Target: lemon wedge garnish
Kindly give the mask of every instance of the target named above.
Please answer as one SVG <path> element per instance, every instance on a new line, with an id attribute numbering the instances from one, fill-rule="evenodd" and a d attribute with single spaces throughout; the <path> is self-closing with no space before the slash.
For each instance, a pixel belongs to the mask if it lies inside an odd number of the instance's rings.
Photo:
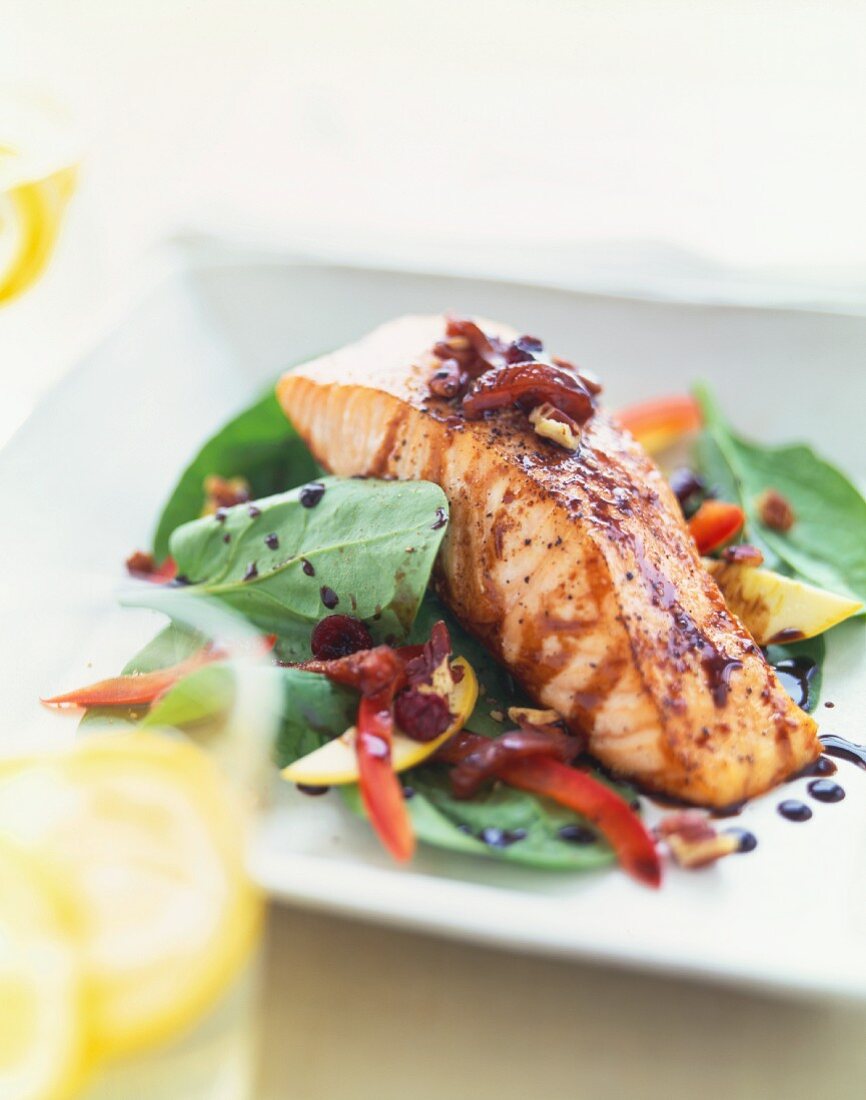
<path id="1" fill-rule="evenodd" d="M 704 558 L 703 562 L 718 584 L 729 608 L 744 624 L 758 644 L 763 646 L 786 640 L 804 640 L 825 632 L 861 611 L 864 606 L 860 602 L 760 567 Z"/>
<path id="2" fill-rule="evenodd" d="M 18 1100 L 60 1100 L 76 1092 L 89 1068 L 85 1023 L 86 1015 L 85 984 L 78 947 L 79 923 L 74 903 L 54 874 L 37 858 L 0 836 L 0 1097 Z"/>
<path id="3" fill-rule="evenodd" d="M 430 756 L 443 744 L 463 727 L 471 714 L 478 696 L 478 684 L 473 668 L 462 658 L 457 658 L 451 666 L 463 669 L 462 679 L 454 685 L 448 696 L 449 710 L 455 717 L 449 728 L 438 737 L 428 742 L 418 742 L 397 730 L 392 739 L 391 756 L 394 771 L 401 772 L 417 765 Z M 281 775 L 290 782 L 316 786 L 344 785 L 360 781 L 355 745 L 356 731 L 351 726 L 345 733 L 296 761 L 282 770 Z"/>
<path id="4" fill-rule="evenodd" d="M 25 291 L 41 274 L 51 255 L 57 240 L 67 204 L 75 188 L 78 167 L 68 164 L 52 168 L 29 166 L 25 157 L 14 147 L 0 144 L 0 304 Z"/>
<path id="5" fill-rule="evenodd" d="M 82 958 L 90 992 L 87 1025 L 97 1055 L 128 1054 L 175 1036 L 210 1009 L 248 959 L 260 925 L 261 899 L 244 872 L 243 835 L 232 792 L 212 761 L 192 743 L 155 731 L 88 737 L 69 752 L 40 761 L 0 768 L 0 830 L 49 861 L 56 875 L 73 883 L 83 911 Z"/>

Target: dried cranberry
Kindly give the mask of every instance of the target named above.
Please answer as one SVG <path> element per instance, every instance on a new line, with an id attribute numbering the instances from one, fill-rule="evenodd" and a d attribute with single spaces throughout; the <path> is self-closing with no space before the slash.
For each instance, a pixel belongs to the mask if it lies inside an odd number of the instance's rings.
<path id="1" fill-rule="evenodd" d="M 323 674 L 333 681 L 356 690 L 365 696 L 373 696 L 392 687 L 396 690 L 405 683 L 403 659 L 389 646 L 382 645 L 333 659 L 315 659 L 304 662 L 298 667 Z"/>
<path id="2" fill-rule="evenodd" d="M 458 734 L 439 750 L 437 758 L 455 764 L 450 776 L 453 791 L 458 798 L 471 798 L 485 780 L 496 775 L 501 767 L 518 759 L 539 755 L 550 756 L 562 762 L 571 762 L 580 750 L 580 740 L 558 731 L 522 730 L 510 731 L 496 738 L 487 739 L 467 732 Z"/>
<path id="3" fill-rule="evenodd" d="M 554 356 L 550 359 L 555 365 L 576 375 L 592 395 L 599 395 L 603 389 L 602 384 L 594 373 L 584 368 L 578 368 L 570 361 L 560 357 Z"/>
<path id="4" fill-rule="evenodd" d="M 446 700 L 441 696 L 432 692 L 421 692 L 418 688 L 410 687 L 397 696 L 395 702 L 395 721 L 400 730 L 413 739 L 422 742 L 431 741 L 446 731 L 452 719 Z"/>
<path id="5" fill-rule="evenodd" d="M 542 355 L 544 350 L 542 341 L 538 338 L 526 335 L 522 335 L 510 344 L 506 352 L 506 360 L 510 363 L 526 362 L 535 360 L 537 356 Z"/>
<path id="6" fill-rule="evenodd" d="M 440 367 L 431 376 L 429 385 L 430 391 L 437 396 L 449 399 L 459 394 L 466 380 L 457 360 L 453 358 L 442 360 Z"/>
<path id="7" fill-rule="evenodd" d="M 695 508 L 706 494 L 707 490 L 706 484 L 696 472 L 687 467 L 680 467 L 671 474 L 669 481 L 670 486 L 682 509 L 687 514 Z"/>
<path id="8" fill-rule="evenodd" d="M 139 577 L 152 575 L 156 570 L 157 566 L 153 555 L 147 552 L 138 551 L 134 551 L 126 560 L 125 564 L 128 572 L 132 576 Z"/>
<path id="9" fill-rule="evenodd" d="M 434 673 L 451 654 L 451 641 L 449 632 L 444 622 L 438 621 L 432 628 L 430 638 L 423 646 L 419 654 L 406 662 L 406 675 L 407 681 L 410 685 L 431 684 Z"/>
<path id="10" fill-rule="evenodd" d="M 784 533 L 788 532 L 796 521 L 796 515 L 789 501 L 775 489 L 769 488 L 759 495 L 756 502 L 760 520 L 764 525 L 773 530 Z"/>
<path id="11" fill-rule="evenodd" d="M 477 379 L 462 402 L 463 411 L 469 419 L 479 419 L 485 412 L 515 405 L 527 411 L 546 402 L 564 412 L 579 424 L 585 423 L 594 411 L 592 394 L 576 375 L 552 364 L 532 362 L 508 366 L 489 371 Z"/>
<path id="12" fill-rule="evenodd" d="M 311 638 L 311 647 L 314 657 L 321 660 L 331 660 L 344 657 L 362 650 L 371 649 L 373 645 L 373 639 L 366 625 L 358 619 L 348 615 L 336 614 L 324 618 L 316 625 Z"/>
<path id="13" fill-rule="evenodd" d="M 760 548 L 750 544 L 742 543 L 724 548 L 721 553 L 722 560 L 726 562 L 746 565 L 757 567 L 763 564 L 764 556 Z"/>

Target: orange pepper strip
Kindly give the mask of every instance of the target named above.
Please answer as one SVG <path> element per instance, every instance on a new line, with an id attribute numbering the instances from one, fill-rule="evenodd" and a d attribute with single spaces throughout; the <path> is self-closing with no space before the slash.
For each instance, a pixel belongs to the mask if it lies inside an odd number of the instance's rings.
<path id="1" fill-rule="evenodd" d="M 674 443 L 683 436 L 699 430 L 703 424 L 700 407 L 694 398 L 688 395 L 675 395 L 639 403 L 620 410 L 613 417 L 621 427 L 627 430 L 651 453 L 655 453 Z"/>
<path id="2" fill-rule="evenodd" d="M 689 529 L 697 545 L 699 553 L 704 555 L 724 545 L 741 531 L 745 522 L 745 514 L 738 505 L 716 500 L 705 500 L 688 522 Z"/>
<path id="3" fill-rule="evenodd" d="M 402 862 L 409 860 L 414 853 L 416 842 L 400 781 L 392 766 L 391 749 L 394 724 L 393 713 L 393 690 L 386 689 L 373 696 L 361 698 L 357 723 L 356 750 L 359 768 L 359 785 L 363 803 L 372 826 L 384 846 L 395 859 Z"/>

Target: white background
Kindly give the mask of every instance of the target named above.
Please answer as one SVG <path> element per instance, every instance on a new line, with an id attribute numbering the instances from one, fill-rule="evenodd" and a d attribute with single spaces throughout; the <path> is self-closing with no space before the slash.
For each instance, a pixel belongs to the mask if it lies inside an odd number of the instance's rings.
<path id="1" fill-rule="evenodd" d="M 659 0 L 254 0 L 0 0 L 0 78 L 53 95 L 76 117 L 85 159 L 82 188 L 54 270 L 29 299 L 0 314 L 0 439 L 26 414 L 39 389 L 65 365 L 71 340 L 159 237 L 194 226 L 334 253 L 441 266 L 474 266 L 566 278 L 582 246 L 584 281 L 628 282 L 628 269 L 643 268 L 642 284 L 673 272 L 688 278 L 715 264 L 743 276 L 766 275 L 866 295 L 866 4 L 855 2 Z"/>
<path id="2" fill-rule="evenodd" d="M 52 271 L 28 297 L 0 312 L 0 441 L 57 375 L 108 302 L 130 283 L 159 238 L 194 227 L 323 252 L 433 265 L 484 266 L 562 277 L 572 255 L 591 255 L 610 280 L 623 282 L 631 262 L 659 275 L 722 270 L 742 280 L 797 281 L 855 297 L 866 287 L 866 6 L 858 3 L 534 0 L 393 2 L 147 2 L 0 0 L 0 75 L 50 93 L 73 110 L 85 155 L 82 186 Z M 738 1097 L 862 1096 L 864 1019 L 861 1013 L 797 1006 L 598 970 L 520 959 L 297 913 L 281 912 L 269 991 L 267 1096 L 341 1100 L 408 1096 L 496 1097 L 725 1096 Z"/>

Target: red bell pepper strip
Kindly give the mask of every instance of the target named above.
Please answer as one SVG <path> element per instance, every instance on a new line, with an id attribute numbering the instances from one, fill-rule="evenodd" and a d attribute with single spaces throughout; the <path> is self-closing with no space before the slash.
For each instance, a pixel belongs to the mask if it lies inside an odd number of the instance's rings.
<path id="1" fill-rule="evenodd" d="M 611 845 L 623 870 L 647 886 L 658 887 L 661 882 L 661 861 L 652 837 L 639 818 L 620 795 L 588 774 L 548 757 L 539 755 L 524 758 L 501 766 L 497 771 L 498 777 L 511 786 L 548 797 L 585 817 L 597 827 Z"/>
<path id="2" fill-rule="evenodd" d="M 702 425 L 702 416 L 699 404 L 690 395 L 674 395 L 632 405 L 618 411 L 614 418 L 621 427 L 627 430 L 651 453 L 657 452 L 674 443 L 682 436 L 700 429 Z"/>
<path id="3" fill-rule="evenodd" d="M 623 869 L 643 883 L 655 887 L 661 883 L 661 863 L 653 839 L 637 815 L 619 794 L 587 773 L 563 763 L 561 742 L 551 738 L 547 749 L 528 741 L 522 748 L 518 742 L 514 752 L 503 752 L 500 759 L 490 756 L 490 772 L 509 785 L 550 798 L 590 820 L 602 833 L 613 848 Z M 436 759 L 457 765 L 490 745 L 490 740 L 464 730 L 441 747 Z"/>
<path id="4" fill-rule="evenodd" d="M 147 579 L 156 583 L 164 583 L 174 579 L 177 575 L 177 564 L 171 556 L 167 556 L 164 560 L 152 573 Z"/>
<path id="5" fill-rule="evenodd" d="M 372 696 L 362 697 L 358 713 L 356 743 L 362 801 L 370 821 L 383 845 L 395 859 L 402 862 L 410 859 L 414 853 L 416 842 L 400 781 L 392 766 L 391 749 L 394 724 L 393 713 L 393 690 L 387 689 Z"/>
<path id="6" fill-rule="evenodd" d="M 148 673 L 123 675 L 103 680 L 68 693 L 41 700 L 44 705 L 57 708 L 76 707 L 102 707 L 148 705 L 152 703 L 162 694 L 184 676 L 203 665 L 225 657 L 225 653 L 217 649 L 206 647 L 175 665 Z"/>
<path id="7" fill-rule="evenodd" d="M 152 554 L 136 550 L 126 561 L 127 570 L 132 577 L 154 583 L 165 583 L 175 578 L 177 574 L 177 564 L 171 556 L 166 557 L 162 563 L 157 565 Z"/>
<path id="8" fill-rule="evenodd" d="M 177 664 L 148 673 L 123 675 L 103 680 L 68 693 L 41 700 L 44 705 L 59 708 L 80 707 L 78 708 L 149 705 L 153 703 L 172 686 L 195 669 L 212 662 L 225 659 L 228 655 L 225 650 L 208 645 Z M 261 638 L 260 643 L 263 653 L 272 650 L 277 636 L 272 634 Z"/>
<path id="9" fill-rule="evenodd" d="M 699 553 L 704 555 L 724 545 L 741 531 L 745 522 L 745 514 L 738 505 L 716 500 L 705 500 L 688 522 L 689 529 L 697 545 Z"/>

